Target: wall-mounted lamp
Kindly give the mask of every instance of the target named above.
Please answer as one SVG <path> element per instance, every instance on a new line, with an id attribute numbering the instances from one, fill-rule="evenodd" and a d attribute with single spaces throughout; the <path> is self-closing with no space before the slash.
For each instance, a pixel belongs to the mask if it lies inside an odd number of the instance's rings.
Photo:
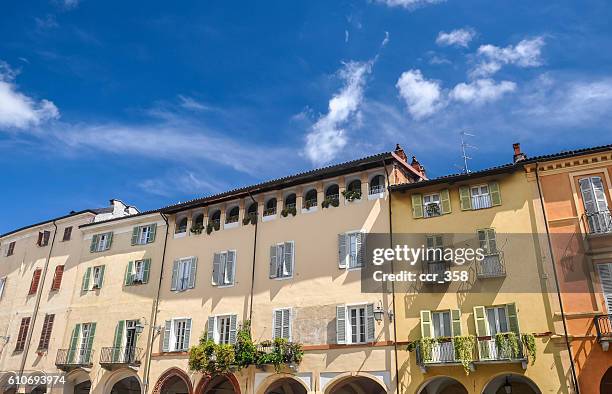
<path id="1" fill-rule="evenodd" d="M 142 333 L 144 329 L 144 326 L 139 320 L 134 327 L 137 334 L 141 334 Z"/>
<path id="2" fill-rule="evenodd" d="M 382 306 L 382 302 L 380 300 L 378 304 L 376 307 L 373 312 L 375 320 L 378 322 L 382 322 L 385 312 L 385 311 Z M 393 320 L 394 314 L 392 309 L 390 309 L 387 313 L 390 322 L 394 321 Z"/>

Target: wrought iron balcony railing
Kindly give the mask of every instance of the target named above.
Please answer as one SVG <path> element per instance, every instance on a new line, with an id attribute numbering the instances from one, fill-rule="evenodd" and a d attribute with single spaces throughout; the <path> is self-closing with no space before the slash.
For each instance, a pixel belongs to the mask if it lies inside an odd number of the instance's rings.
<path id="1" fill-rule="evenodd" d="M 89 348 L 79 348 L 75 349 L 59 349 L 57 353 L 55 364 L 58 368 L 63 370 L 80 367 L 87 367 L 92 365 L 92 359 L 94 350 Z"/>
<path id="2" fill-rule="evenodd" d="M 373 195 L 380 194 L 385 192 L 385 186 L 383 185 L 376 185 L 378 186 L 373 186 L 369 188 L 369 195 Z"/>
<path id="3" fill-rule="evenodd" d="M 603 211 L 593 212 L 584 214 L 583 218 L 589 234 L 599 234 L 612 233 L 612 215 L 608 209 Z"/>
<path id="4" fill-rule="evenodd" d="M 141 364 L 143 349 L 136 347 L 102 347 L 100 355 L 100 364 L 103 366 L 125 365 L 136 366 Z"/>
<path id="5" fill-rule="evenodd" d="M 454 364 L 458 363 L 458 356 L 456 353 L 454 343 L 452 338 L 437 341 L 428 346 L 423 346 L 420 342 L 416 346 L 416 360 L 418 365 L 437 364 Z"/>
<path id="6" fill-rule="evenodd" d="M 275 205 L 274 207 L 270 208 L 268 208 L 264 209 L 263 214 L 264 217 L 269 216 L 276 215 L 277 209 Z"/>
<path id="7" fill-rule="evenodd" d="M 504 255 L 502 251 L 495 252 L 497 253 L 486 254 L 482 260 L 475 260 L 476 268 L 476 273 L 478 278 L 487 278 L 506 277 L 506 270 L 505 266 Z"/>
<path id="8" fill-rule="evenodd" d="M 521 337 L 517 334 L 517 349 L 503 348 L 500 343 L 498 343 L 495 337 L 477 337 L 476 344 L 478 351 L 478 357 L 479 361 L 520 361 L 525 359 L 525 346 Z"/>
<path id="9" fill-rule="evenodd" d="M 604 315 L 598 315 L 594 317 L 594 322 L 596 329 L 598 342 L 602 342 L 602 340 L 612 341 L 612 314 L 608 314 Z"/>

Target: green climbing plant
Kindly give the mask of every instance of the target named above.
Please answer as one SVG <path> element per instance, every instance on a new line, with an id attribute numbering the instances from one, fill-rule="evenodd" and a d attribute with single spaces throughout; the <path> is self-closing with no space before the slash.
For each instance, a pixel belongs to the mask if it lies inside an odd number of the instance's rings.
<path id="1" fill-rule="evenodd" d="M 495 341 L 498 353 L 498 355 L 508 358 L 513 359 L 519 357 L 519 344 L 517 335 L 513 332 L 504 332 L 495 334 Z"/>
<path id="2" fill-rule="evenodd" d="M 465 336 L 457 336 L 453 337 L 453 339 L 455 354 L 456 359 L 459 360 L 464 368 L 466 375 L 470 374 L 470 364 L 472 364 L 474 360 L 474 350 L 476 342 L 475 336 L 471 335 Z"/>
<path id="3" fill-rule="evenodd" d="M 536 360 L 536 347 L 535 336 L 532 334 L 522 334 L 521 337 L 529 358 L 531 361 L 531 365 L 535 365 L 534 364 Z"/>

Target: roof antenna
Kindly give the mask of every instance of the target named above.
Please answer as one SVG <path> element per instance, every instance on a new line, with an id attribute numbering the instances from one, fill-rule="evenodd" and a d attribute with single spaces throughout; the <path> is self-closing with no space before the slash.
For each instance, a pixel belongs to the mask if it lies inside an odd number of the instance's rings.
<path id="1" fill-rule="evenodd" d="M 469 144 L 465 142 L 465 137 L 467 136 L 471 137 L 476 136 L 466 131 L 462 131 L 460 132 L 461 144 L 461 148 L 462 156 L 464 164 L 463 171 L 465 174 L 469 174 L 471 172 L 469 169 L 468 164 L 468 160 L 469 160 L 473 159 L 471 157 L 467 156 L 466 149 L 466 148 L 470 148 L 477 149 L 477 147 Z"/>

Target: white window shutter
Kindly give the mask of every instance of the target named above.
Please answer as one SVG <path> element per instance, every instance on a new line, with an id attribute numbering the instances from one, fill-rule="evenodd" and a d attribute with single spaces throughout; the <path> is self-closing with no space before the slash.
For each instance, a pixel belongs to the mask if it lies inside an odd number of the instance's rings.
<path id="1" fill-rule="evenodd" d="M 358 266 L 363 267 L 365 266 L 366 256 L 366 233 L 362 231 L 358 233 L 357 240 L 357 252 Z"/>
<path id="2" fill-rule="evenodd" d="M 276 278 L 277 276 L 277 263 L 278 265 L 277 258 L 277 247 L 278 246 L 274 245 L 270 247 L 270 267 L 269 274 L 270 278 Z"/>
<path id="3" fill-rule="evenodd" d="M 175 292 L 178 288 L 179 273 L 178 271 L 179 265 L 179 261 L 177 260 L 178 261 L 174 261 L 173 266 L 172 273 L 171 290 Z"/>
<path id="4" fill-rule="evenodd" d="M 230 315 L 230 333 L 229 340 L 230 344 L 234 344 L 236 343 L 237 325 L 237 315 L 233 314 L 235 315 Z"/>
<path id="5" fill-rule="evenodd" d="M 282 323 L 282 337 L 288 340 L 288 341 L 291 340 L 291 309 L 288 308 L 283 310 Z"/>
<path id="6" fill-rule="evenodd" d="M 221 269 L 221 264 L 220 266 L 221 261 L 221 257 L 220 253 L 214 253 L 213 262 L 212 284 L 212 285 L 216 286 L 222 283 L 219 280 Z"/>
<path id="7" fill-rule="evenodd" d="M 172 321 L 170 320 L 166 320 L 165 323 L 164 335 L 163 340 L 163 352 L 167 352 L 170 351 L 170 345 L 171 333 Z"/>
<path id="8" fill-rule="evenodd" d="M 343 304 L 336 307 L 336 335 L 338 344 L 344 344 L 347 342 L 346 337 L 346 308 Z"/>
<path id="9" fill-rule="evenodd" d="M 612 314 L 612 263 L 597 263 L 602 289 L 603 294 L 607 309 L 607 314 Z"/>
<path id="10" fill-rule="evenodd" d="M 234 283 L 234 273 L 235 267 L 236 251 L 232 250 L 231 250 L 227 252 L 226 267 L 227 272 L 226 275 L 227 279 L 227 284 L 229 284 L 233 285 Z"/>
<path id="11" fill-rule="evenodd" d="M 347 234 L 339 234 L 338 236 L 339 256 L 338 265 L 340 269 L 345 269 L 346 267 L 347 253 Z"/>
<path id="12" fill-rule="evenodd" d="M 366 341 L 369 342 L 374 342 L 375 338 L 375 329 L 374 308 L 374 304 L 367 304 L 366 307 Z"/>
<path id="13" fill-rule="evenodd" d="M 285 242 L 284 247 L 284 260 L 283 264 L 285 265 L 285 271 L 287 272 L 288 276 L 292 276 L 293 274 L 293 270 L 294 246 L 294 242 L 292 241 L 288 241 L 290 242 Z"/>
<path id="14" fill-rule="evenodd" d="M 607 199 L 605 194 L 604 187 L 601 177 L 591 177 L 594 193 L 595 201 L 597 208 L 598 212 L 606 211 L 608 208 Z"/>
<path id="15" fill-rule="evenodd" d="M 579 182 L 584 204 L 585 210 L 588 213 L 593 213 L 597 211 L 597 205 L 596 207 L 595 197 L 593 193 L 593 189 L 591 186 L 591 178 L 582 178 Z"/>
<path id="16" fill-rule="evenodd" d="M 281 309 L 274 311 L 273 324 L 273 337 L 274 339 L 282 337 L 282 324 L 283 318 L 282 320 L 283 310 Z"/>
<path id="17" fill-rule="evenodd" d="M 215 340 L 214 336 L 215 328 L 215 317 L 210 317 L 208 318 L 207 327 L 207 339 L 210 340 L 214 341 Z"/>
<path id="18" fill-rule="evenodd" d="M 191 330 L 192 321 L 191 319 L 187 319 L 185 323 L 185 328 L 184 339 L 183 344 L 184 342 L 184 348 L 180 350 L 187 350 L 189 349 Z"/>
<path id="19" fill-rule="evenodd" d="M 189 273 L 189 277 L 188 288 L 194 288 L 195 286 L 196 275 L 197 265 L 197 259 L 196 257 L 192 257 L 190 263 Z"/>

